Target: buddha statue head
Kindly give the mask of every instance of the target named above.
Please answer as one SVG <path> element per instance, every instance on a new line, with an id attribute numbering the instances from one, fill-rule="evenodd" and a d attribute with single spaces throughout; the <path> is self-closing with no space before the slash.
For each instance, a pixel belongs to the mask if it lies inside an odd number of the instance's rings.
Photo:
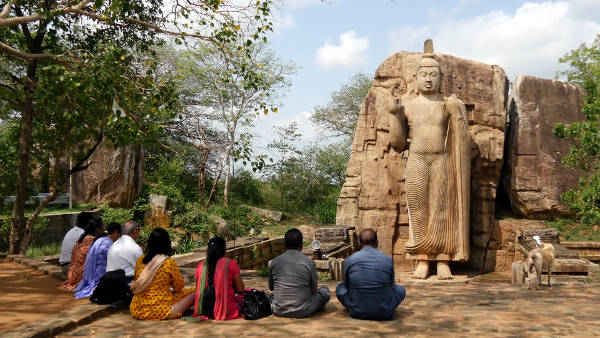
<path id="1" fill-rule="evenodd" d="M 441 81 L 442 79 L 442 74 L 440 66 L 433 54 L 433 41 L 429 39 L 424 42 L 424 54 L 418 64 L 415 76 L 418 89 L 421 94 L 435 94 L 440 92 Z"/>

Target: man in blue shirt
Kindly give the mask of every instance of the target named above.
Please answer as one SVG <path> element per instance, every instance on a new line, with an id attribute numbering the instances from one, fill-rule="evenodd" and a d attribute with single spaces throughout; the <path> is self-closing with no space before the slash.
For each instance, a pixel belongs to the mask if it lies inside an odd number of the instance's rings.
<path id="1" fill-rule="evenodd" d="M 392 258 L 377 250 L 378 242 L 376 233 L 371 227 L 359 232 L 359 246 L 360 250 L 349 257 L 345 261 L 344 282 L 339 284 L 336 289 L 336 295 L 338 299 L 347 309 L 350 316 L 358 319 L 381 320 L 391 319 L 395 312 L 396 307 L 402 302 L 405 297 L 406 292 L 404 287 L 394 284 L 394 267 Z"/>

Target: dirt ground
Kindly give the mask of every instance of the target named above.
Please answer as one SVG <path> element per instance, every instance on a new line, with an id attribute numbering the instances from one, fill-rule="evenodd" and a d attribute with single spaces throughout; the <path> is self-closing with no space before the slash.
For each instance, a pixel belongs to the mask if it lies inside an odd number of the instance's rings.
<path id="1" fill-rule="evenodd" d="M 83 303 L 89 303 L 87 299 L 76 301 L 71 291 L 63 290 L 57 287 L 59 281 L 50 276 L 21 264 L 0 259 L 0 333 L 12 329 L 21 325 L 41 319 L 47 316 Z"/>

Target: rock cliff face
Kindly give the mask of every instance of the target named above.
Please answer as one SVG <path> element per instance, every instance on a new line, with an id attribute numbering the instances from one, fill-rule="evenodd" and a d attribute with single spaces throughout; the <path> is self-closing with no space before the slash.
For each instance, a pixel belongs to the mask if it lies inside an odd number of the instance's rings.
<path id="1" fill-rule="evenodd" d="M 76 173 L 73 177 L 73 201 L 77 203 L 93 203 L 100 204 L 105 203 L 112 207 L 131 207 L 134 201 L 140 193 L 142 187 L 143 167 L 143 151 L 141 146 L 128 146 L 115 149 L 109 146 L 103 142 L 91 157 L 92 164 L 84 171 Z"/>
<path id="2" fill-rule="evenodd" d="M 399 97 L 406 93 L 414 92 L 416 87 L 414 74 L 422 53 L 401 52 L 388 57 L 377 69 L 373 85 L 362 105 L 356 129 L 345 181 L 338 202 L 336 224 L 342 226 L 354 226 L 359 231 L 370 226 L 377 230 L 381 249 L 385 253 L 393 256 L 396 263 L 409 264 L 405 259 L 405 244 L 408 239 L 408 220 L 404 184 L 404 172 L 407 156 L 406 152 L 398 153 L 391 148 L 389 139 L 388 114 L 383 108 L 386 101 L 390 96 Z M 445 97 L 455 93 L 466 104 L 472 141 L 471 205 L 471 255 L 470 262 L 473 267 L 483 268 L 486 247 L 490 239 L 493 226 L 496 191 L 502 166 L 508 86 L 508 81 L 502 68 L 443 54 L 435 54 L 443 73 L 442 92 Z"/>
<path id="3" fill-rule="evenodd" d="M 540 218 L 567 214 L 568 210 L 561 200 L 561 194 L 569 188 L 576 188 L 581 172 L 565 167 L 561 162 L 561 157 L 568 153 L 573 143 L 553 136 L 552 129 L 557 122 L 569 123 L 586 119 L 580 109 L 585 96 L 585 90 L 580 86 L 559 81 L 519 75 L 514 82 L 510 98 L 509 114 L 510 126 L 507 132 L 506 149 L 506 163 L 503 174 L 503 185 L 509 196 L 511 208 L 516 214 L 530 218 Z"/>

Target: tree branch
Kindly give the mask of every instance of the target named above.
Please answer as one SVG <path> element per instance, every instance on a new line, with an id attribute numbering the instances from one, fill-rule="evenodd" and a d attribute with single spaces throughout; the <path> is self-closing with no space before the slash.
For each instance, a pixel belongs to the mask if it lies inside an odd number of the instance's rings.
<path id="1" fill-rule="evenodd" d="M 191 37 L 200 39 L 212 42 L 216 42 L 212 37 L 196 34 L 186 33 L 167 30 L 156 25 L 148 22 L 133 18 L 128 17 L 124 17 L 122 20 L 156 31 L 156 32 L 174 36 L 182 37 Z M 95 19 L 99 21 L 107 22 L 110 20 L 107 18 L 92 12 L 81 10 L 73 10 L 72 13 L 74 13 L 86 16 Z"/>
<path id="2" fill-rule="evenodd" d="M 4 54 L 12 56 L 26 61 L 33 60 L 50 60 L 59 61 L 58 57 L 53 55 L 42 53 L 26 53 L 16 49 L 0 41 L 0 51 Z"/>
<path id="3" fill-rule="evenodd" d="M 85 164 L 89 159 L 98 147 L 102 141 L 103 139 L 104 126 L 102 126 L 100 132 L 100 133 L 96 142 L 88 152 L 85 157 L 72 167 L 69 171 L 67 177 L 77 172 L 82 171 L 86 169 L 90 166 L 92 162 L 87 162 L 89 163 Z"/>
<path id="4" fill-rule="evenodd" d="M 8 16 L 10 12 L 10 8 L 14 0 L 8 0 L 4 8 L 0 13 L 0 19 L 4 19 Z"/>
<path id="5" fill-rule="evenodd" d="M 4 27 L 11 26 L 33 22 L 42 20 L 44 18 L 39 14 L 30 15 L 26 16 L 10 17 L 10 18 L 6 17 L 9 14 L 3 12 L 6 11 L 6 6 L 1 14 L 5 14 L 4 17 L 0 16 L 0 27 Z M 66 14 L 70 13 L 74 13 L 75 11 L 83 9 L 87 5 L 95 0 L 82 0 L 76 5 L 69 7 L 64 7 L 55 9 L 50 11 L 52 13 L 62 13 Z M 12 0 L 9 1 L 9 3 L 13 1 Z"/>

